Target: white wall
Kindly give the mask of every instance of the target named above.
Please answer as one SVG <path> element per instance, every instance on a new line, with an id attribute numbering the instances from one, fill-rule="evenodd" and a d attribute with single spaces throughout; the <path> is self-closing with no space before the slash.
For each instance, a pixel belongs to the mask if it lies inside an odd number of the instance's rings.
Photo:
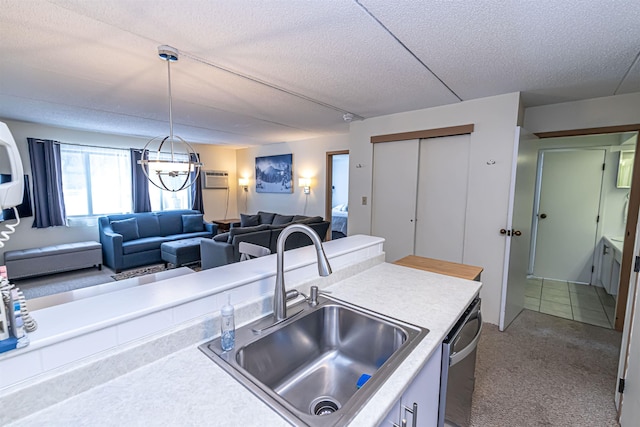
<path id="1" fill-rule="evenodd" d="M 627 125 L 640 123 L 640 93 L 629 94 L 606 97 L 535 107 L 525 108 L 523 127 L 530 132 L 537 133 L 564 130 L 583 129 L 610 126 Z"/>
<path id="2" fill-rule="evenodd" d="M 369 234 L 371 229 L 371 209 L 373 149 L 370 140 L 370 136 L 469 124 L 475 124 L 475 130 L 470 136 L 469 188 L 468 193 L 464 263 L 483 267 L 482 282 L 483 313 L 486 321 L 497 324 L 499 320 L 505 241 L 498 231 L 506 226 L 506 221 L 515 133 L 520 108 L 518 92 L 504 95 L 468 101 L 450 105 L 379 117 L 351 123 L 349 144 L 350 154 L 349 234 Z M 367 204 L 362 206 L 361 197 L 367 197 Z M 400 169 L 404 165 L 389 165 Z"/>
<path id="3" fill-rule="evenodd" d="M 204 163 L 203 170 L 224 170 L 229 172 L 229 190 L 211 189 L 203 189 L 204 215 L 205 219 L 209 221 L 228 218 L 238 218 L 237 194 L 238 190 L 238 181 L 236 171 L 236 149 L 225 148 L 220 146 L 200 144 L 193 144 L 194 149 L 199 153 L 201 162 Z"/>
<path id="4" fill-rule="evenodd" d="M 149 139 L 117 135 L 82 131 L 4 119 L 0 118 L 10 129 L 18 147 L 24 168 L 24 173 L 30 175 L 30 183 L 33 185 L 28 149 L 27 138 L 51 139 L 67 143 L 98 146 L 129 148 L 143 148 Z M 0 249 L 0 262 L 4 259 L 3 255 L 5 251 L 90 240 L 99 241 L 97 226 L 76 226 L 70 227 L 64 226 L 41 229 L 31 228 L 34 217 L 27 217 L 22 220 L 11 240 L 5 243 L 5 247 Z M 209 145 L 194 145 L 194 148 L 200 153 L 206 169 L 223 169 L 235 174 L 235 150 Z M 226 195 L 217 194 L 210 190 L 204 190 L 205 218 L 210 220 L 220 218 L 224 215 Z M 235 193 L 235 188 L 231 182 L 230 212 L 236 214 Z M 0 162 L 0 173 L 9 173 L 6 159 Z M 0 231 L 5 231 L 4 227 L 0 225 Z"/>
<path id="5" fill-rule="evenodd" d="M 241 149 L 236 152 L 237 170 L 237 178 L 248 177 L 250 182 L 248 194 L 240 190 L 237 194 L 237 205 L 240 213 L 255 213 L 260 210 L 288 214 L 305 214 L 311 216 L 325 216 L 326 178 L 326 152 L 349 149 L 349 135 L 344 135 L 335 135 L 300 141 L 281 143 Z M 255 193 L 255 157 L 293 153 L 293 166 L 294 192 L 286 194 L 266 193 Z M 311 177 L 311 195 L 305 196 L 297 181 L 301 177 Z M 245 193 L 247 197 L 245 209 Z"/>

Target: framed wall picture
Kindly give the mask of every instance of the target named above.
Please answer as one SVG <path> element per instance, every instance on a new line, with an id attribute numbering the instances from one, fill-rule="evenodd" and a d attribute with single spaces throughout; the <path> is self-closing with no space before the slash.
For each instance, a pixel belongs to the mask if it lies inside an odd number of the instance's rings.
<path id="1" fill-rule="evenodd" d="M 292 154 L 285 154 L 283 155 L 276 155 L 272 156 L 256 157 L 255 162 L 256 193 L 293 193 L 293 187 L 292 160 Z"/>

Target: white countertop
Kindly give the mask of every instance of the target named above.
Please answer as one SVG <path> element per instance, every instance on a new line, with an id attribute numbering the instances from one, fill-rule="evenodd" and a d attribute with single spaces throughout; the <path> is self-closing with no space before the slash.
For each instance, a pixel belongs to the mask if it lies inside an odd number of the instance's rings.
<path id="1" fill-rule="evenodd" d="M 193 345 L 26 417 L 15 422 L 16 426 L 60 425 L 86 426 L 113 425 L 207 425 L 272 426 L 289 425 L 286 421 L 219 367 Z M 431 331 L 367 403 L 349 425 L 354 426 L 371 426 L 381 421 L 393 403 L 397 401 L 406 387 L 440 344 L 448 331 L 480 290 L 480 283 L 441 275 L 391 264 L 383 263 L 330 286 L 332 296 L 386 315 L 427 328 Z"/>

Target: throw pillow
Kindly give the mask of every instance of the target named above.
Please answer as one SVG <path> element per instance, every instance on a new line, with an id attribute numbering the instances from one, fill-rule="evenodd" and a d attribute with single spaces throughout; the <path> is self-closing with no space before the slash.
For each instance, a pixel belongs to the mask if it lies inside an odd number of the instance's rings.
<path id="1" fill-rule="evenodd" d="M 137 222 L 137 218 L 131 218 L 129 219 L 119 220 L 111 222 L 111 226 L 114 232 L 122 235 L 124 242 L 137 239 L 139 238 L 139 234 Z"/>
<path id="2" fill-rule="evenodd" d="M 259 219 L 259 223 L 262 224 L 271 224 L 276 214 L 274 213 L 259 211 L 258 213 Z"/>
<path id="3" fill-rule="evenodd" d="M 215 241 L 222 242 L 227 242 L 229 237 L 230 232 L 226 232 L 224 233 L 218 234 L 213 237 L 214 242 Z"/>
<path id="4" fill-rule="evenodd" d="M 259 215 L 252 215 L 240 214 L 240 226 L 243 227 L 247 227 L 256 226 L 260 225 L 259 219 Z"/>
<path id="5" fill-rule="evenodd" d="M 296 222 L 297 223 L 302 221 L 308 218 L 310 218 L 309 217 L 302 215 L 294 215 L 292 219 L 292 222 Z"/>
<path id="6" fill-rule="evenodd" d="M 189 214 L 187 215 L 182 215 L 182 223 L 183 233 L 190 233 L 203 231 L 204 227 L 203 220 L 203 214 Z"/>
<path id="7" fill-rule="evenodd" d="M 273 217 L 272 225 L 281 225 L 286 224 L 291 222 L 293 218 L 293 215 L 284 215 L 276 214 L 274 218 Z"/>

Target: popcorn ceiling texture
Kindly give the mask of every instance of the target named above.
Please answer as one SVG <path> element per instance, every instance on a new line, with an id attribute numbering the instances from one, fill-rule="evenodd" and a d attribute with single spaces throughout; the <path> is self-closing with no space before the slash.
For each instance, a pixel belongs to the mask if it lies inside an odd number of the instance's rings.
<path id="1" fill-rule="evenodd" d="M 299 140 L 335 133 L 347 133 L 350 126 L 341 119 L 345 111 L 367 118 L 448 104 L 471 99 L 521 91 L 525 107 L 640 91 L 640 46 L 640 2 L 586 2 L 582 0 L 521 2 L 496 0 L 474 1 L 403 1 L 373 0 L 295 1 L 267 2 L 252 0 L 233 2 L 193 0 L 187 2 L 118 0 L 91 2 L 80 0 L 4 1 L 0 17 L 0 33 L 4 55 L 0 67 L 0 117 L 102 132 L 151 137 L 167 133 L 166 67 L 157 58 L 157 45 L 169 44 L 181 51 L 180 60 L 171 67 L 176 133 L 189 141 L 225 144 L 259 144 Z M 240 73 L 285 90 L 278 90 L 241 77 Z M 229 73 L 211 65 L 221 66 L 237 73 Z"/>

